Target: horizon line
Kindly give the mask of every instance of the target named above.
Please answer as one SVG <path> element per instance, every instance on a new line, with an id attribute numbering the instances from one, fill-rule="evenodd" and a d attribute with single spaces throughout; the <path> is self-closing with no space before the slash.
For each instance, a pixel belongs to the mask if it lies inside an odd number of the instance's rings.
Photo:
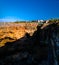
<path id="1" fill-rule="evenodd" d="M 55 19 L 59 19 L 59 18 L 55 18 L 45 19 L 33 19 L 35 20 L 31 19 L 27 20 L 18 18 L 0 18 L 0 22 L 10 22 L 21 21 L 33 21 L 42 20 L 46 20 Z"/>

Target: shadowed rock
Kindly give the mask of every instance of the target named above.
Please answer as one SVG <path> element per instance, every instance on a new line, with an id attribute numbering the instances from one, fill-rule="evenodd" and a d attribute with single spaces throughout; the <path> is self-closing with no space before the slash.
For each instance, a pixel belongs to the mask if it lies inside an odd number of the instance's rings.
<path id="1" fill-rule="evenodd" d="M 58 24 L 52 23 L 54 24 L 49 24 L 49 25 L 44 27 L 44 25 L 40 26 L 37 27 L 37 31 L 34 32 L 33 36 L 30 36 L 27 32 L 26 35 L 24 37 L 13 42 L 8 42 L 4 45 L 6 46 L 1 47 L 0 50 L 0 65 L 35 65 L 33 64 L 38 65 L 56 65 L 54 63 L 55 59 L 54 54 L 56 55 L 56 59 L 57 57 L 56 48 L 55 44 L 56 46 L 56 43 L 54 39 L 53 39 L 53 35 L 55 35 L 56 38 L 57 34 L 58 31 L 59 27 L 59 26 L 56 25 Z M 53 43 L 52 45 L 52 40 L 53 42 Z M 57 59 L 56 60 L 59 61 Z M 54 44 L 54 47 L 53 45 Z"/>

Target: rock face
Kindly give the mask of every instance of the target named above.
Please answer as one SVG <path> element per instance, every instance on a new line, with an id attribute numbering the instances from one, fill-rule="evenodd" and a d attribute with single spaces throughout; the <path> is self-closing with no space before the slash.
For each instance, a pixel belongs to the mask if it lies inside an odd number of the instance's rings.
<path id="1" fill-rule="evenodd" d="M 34 32 L 32 36 L 30 36 L 27 32 L 24 37 L 13 42 L 8 42 L 4 45 L 6 46 L 1 47 L 0 50 L 0 65 L 56 65 L 57 64 L 58 65 L 58 61 L 59 57 L 58 59 L 59 53 L 58 55 L 57 50 L 59 50 L 59 49 L 57 49 L 58 44 L 59 42 L 58 43 L 59 39 L 59 34 L 58 29 L 59 31 L 59 26 L 55 23 L 51 24 L 50 24 L 46 26 L 47 25 L 43 26 L 45 25 L 39 26 L 37 26 L 37 31 Z"/>
<path id="2" fill-rule="evenodd" d="M 31 34 L 32 32 L 32 35 L 34 31 L 35 31 L 38 24 L 36 23 L 17 23 L 19 24 L 15 23 L 11 23 L 7 24 L 6 22 L 6 25 L 2 26 L 0 26 L 0 38 L 9 37 L 13 38 L 14 39 L 18 39 L 24 36 L 26 32 Z"/>
<path id="3" fill-rule="evenodd" d="M 0 40 L 3 39 L 5 40 L 0 41 L 0 47 L 5 45 L 6 42 L 8 42 L 16 40 L 21 38 L 24 37 L 25 34 L 28 33 L 31 35 L 33 34 L 36 29 L 36 28 L 38 24 L 39 23 L 6 23 L 3 25 L 3 23 L 2 23 L 3 26 L 1 26 L 0 27 Z M 5 39 L 5 37 L 8 37 L 13 39 L 15 40 L 13 40 L 7 39 L 9 40 Z M 1 25 L 1 24 L 0 24 L 0 25 Z"/>

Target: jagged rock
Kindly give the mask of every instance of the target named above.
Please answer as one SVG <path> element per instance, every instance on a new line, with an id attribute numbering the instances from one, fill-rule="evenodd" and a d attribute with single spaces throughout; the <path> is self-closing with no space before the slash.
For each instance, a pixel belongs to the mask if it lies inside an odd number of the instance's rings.
<path id="1" fill-rule="evenodd" d="M 57 59 L 56 59 L 58 62 L 59 58 L 58 60 L 58 55 L 55 54 L 57 54 L 56 51 L 56 45 L 55 47 L 56 43 L 56 42 L 54 38 L 56 38 L 59 34 L 57 34 L 59 27 L 59 26 L 56 25 L 58 24 L 52 23 L 54 24 L 50 24 L 46 26 L 42 25 L 37 27 L 37 32 L 36 30 L 32 36 L 31 36 L 27 33 L 24 37 L 13 42 L 8 42 L 4 45 L 6 46 L 1 47 L 0 50 L 0 65 L 49 65 L 47 64 L 51 65 L 55 65 L 55 55 Z M 53 36 L 54 35 L 56 36 Z"/>

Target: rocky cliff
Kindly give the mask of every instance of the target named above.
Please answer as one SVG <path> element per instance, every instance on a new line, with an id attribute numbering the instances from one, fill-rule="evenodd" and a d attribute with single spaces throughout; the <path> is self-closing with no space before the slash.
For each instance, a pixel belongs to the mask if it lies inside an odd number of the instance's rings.
<path id="1" fill-rule="evenodd" d="M 32 36 L 31 36 L 27 33 L 26 32 L 25 36 L 20 39 L 17 40 L 13 42 L 8 42 L 4 45 L 6 46 L 1 47 L 0 50 L 0 65 L 58 65 L 59 59 L 59 54 L 58 49 L 59 51 L 58 47 L 59 49 L 58 43 L 59 45 L 59 28 L 58 23 L 49 24 L 47 25 L 46 23 L 40 26 L 37 26 L 37 31 L 34 32 Z"/>
<path id="2" fill-rule="evenodd" d="M 24 37 L 25 34 L 28 33 L 31 35 L 33 35 L 34 31 L 35 31 L 38 24 L 39 23 L 28 23 L 24 22 L 26 23 L 5 23 L 1 25 L 0 23 L 1 27 L 0 25 L 0 47 L 5 45 L 6 42 L 11 42 L 21 38 Z M 8 38 L 12 38 L 12 40 L 10 39 Z M 6 40 L 6 38 L 7 38 L 7 39 Z"/>

